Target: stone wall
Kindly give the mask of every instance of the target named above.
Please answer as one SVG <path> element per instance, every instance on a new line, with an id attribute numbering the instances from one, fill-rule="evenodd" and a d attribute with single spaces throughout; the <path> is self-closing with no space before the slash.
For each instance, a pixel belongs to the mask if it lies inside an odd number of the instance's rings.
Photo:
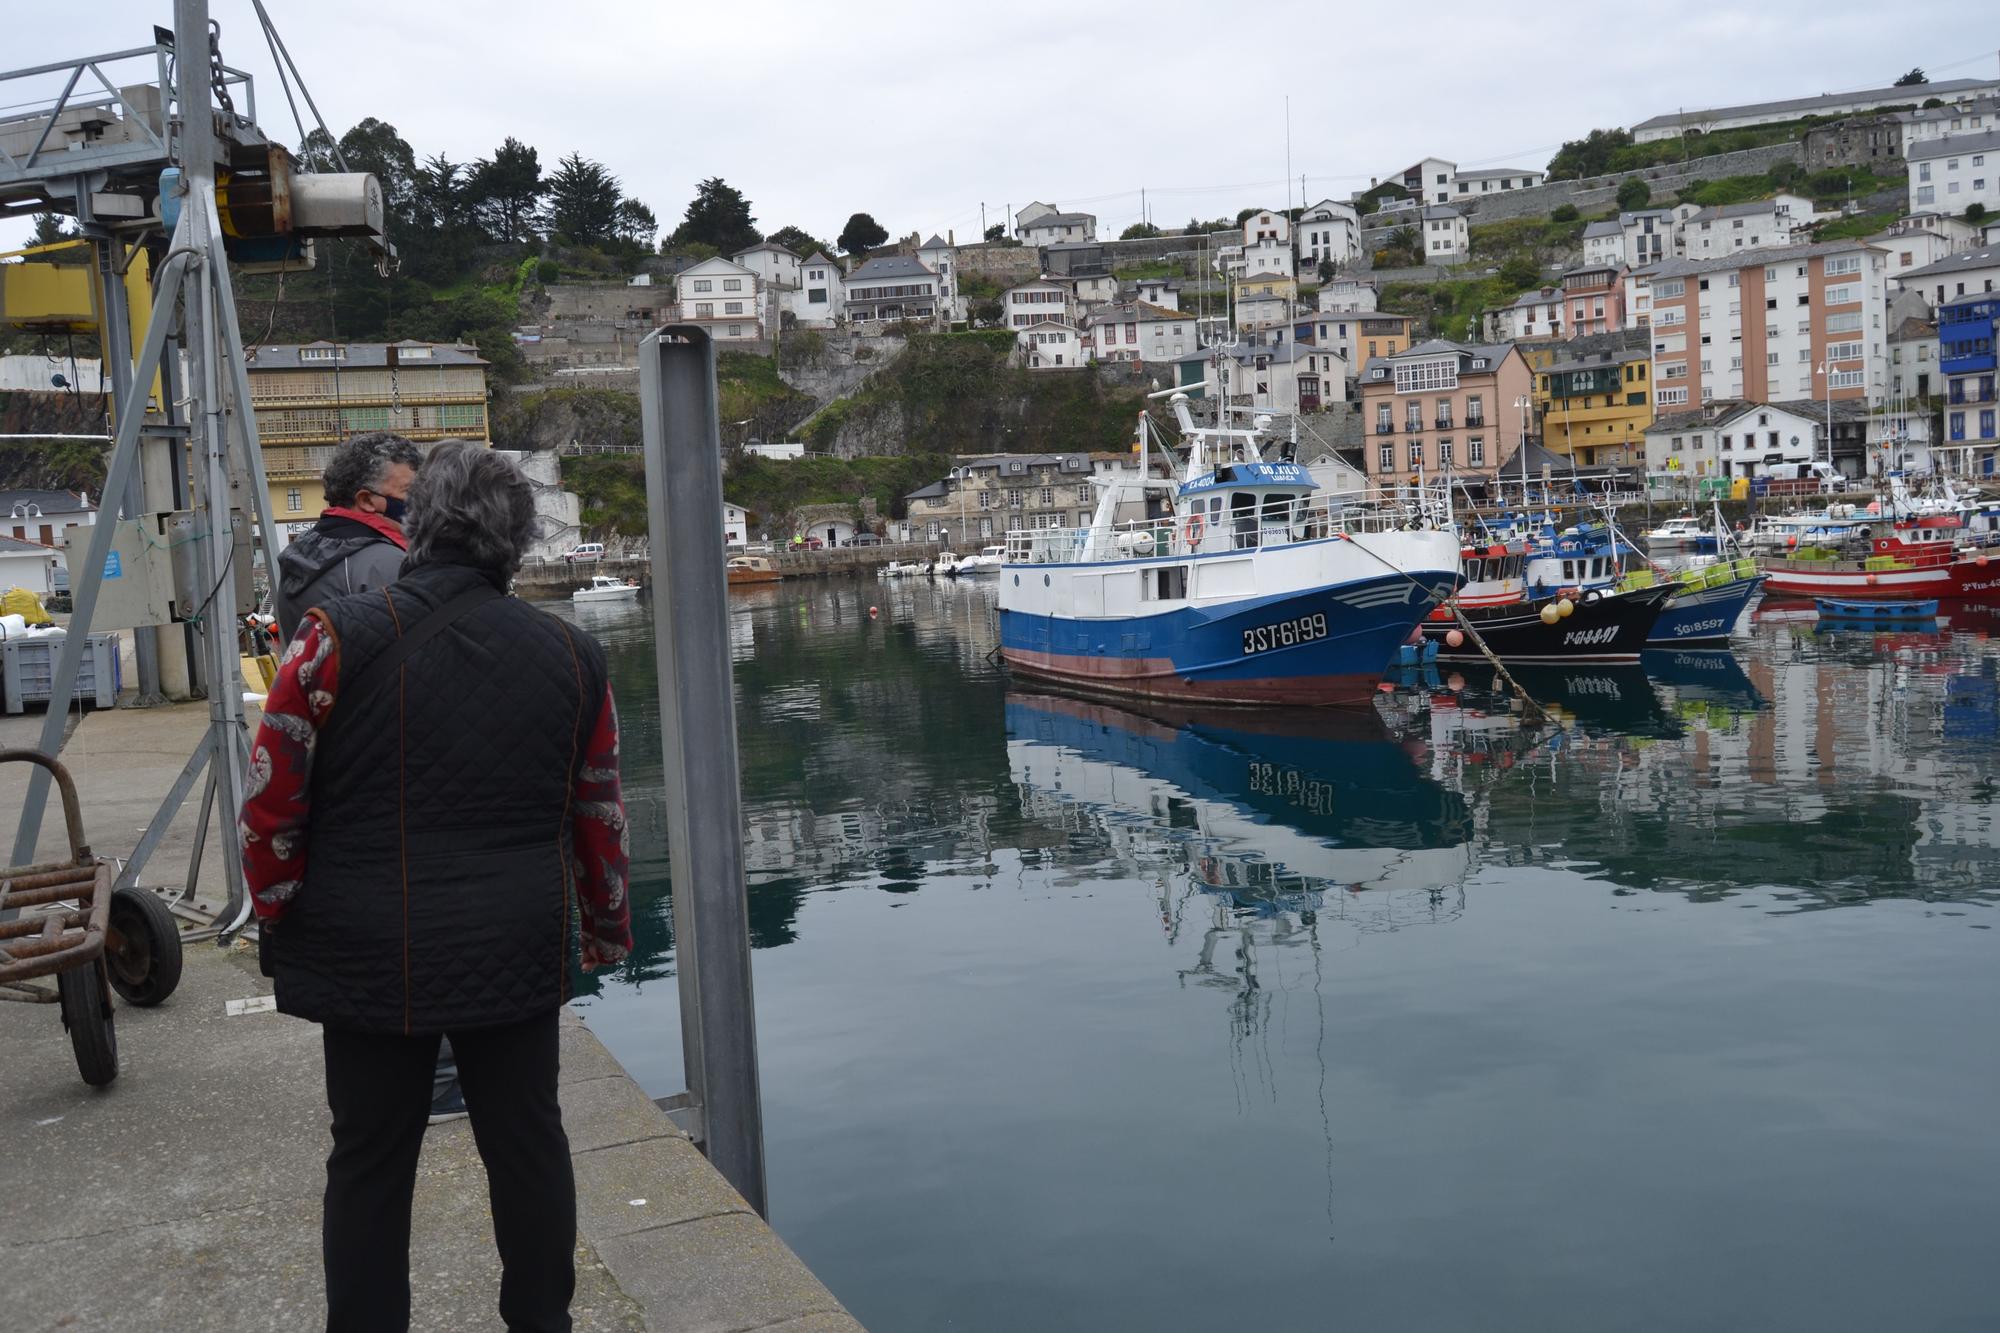
<path id="1" fill-rule="evenodd" d="M 1541 186 L 1453 201 L 1473 225 L 1510 218 L 1545 216 L 1563 204 L 1572 204 L 1585 214 L 1615 209 L 1617 188 L 1626 178 L 1637 177 L 1647 182 L 1653 192 L 1652 206 L 1667 206 L 1675 192 L 1692 182 L 1729 176 L 1761 174 L 1780 162 L 1803 163 L 1804 151 L 1800 142 L 1789 142 L 1659 165 L 1635 171 L 1580 179 L 1548 182 Z"/>
<path id="2" fill-rule="evenodd" d="M 672 283 L 648 286 L 634 286 L 623 284 L 578 284 L 558 283 L 545 286 L 541 300 L 533 302 L 543 323 L 562 321 L 610 321 L 644 323 L 651 328 L 664 321 L 663 314 L 676 303 Z"/>
<path id="3" fill-rule="evenodd" d="M 1004 288 L 1031 280 L 1040 275 L 1041 268 L 1040 251 L 1032 246 L 1007 246 L 989 243 L 959 247 L 956 253 L 960 274 L 984 277 L 999 283 Z"/>

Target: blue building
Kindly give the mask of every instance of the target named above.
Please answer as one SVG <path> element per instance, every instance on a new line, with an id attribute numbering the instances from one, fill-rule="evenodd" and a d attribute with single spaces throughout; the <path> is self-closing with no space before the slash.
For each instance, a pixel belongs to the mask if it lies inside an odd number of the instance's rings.
<path id="1" fill-rule="evenodd" d="M 1995 451 L 2000 448 L 2000 400 L 1996 400 L 1996 336 L 2000 336 L 2000 294 L 1992 294 L 1940 306 L 1938 314 L 1941 371 L 1945 387 L 1943 448 L 1958 453 L 1962 471 L 1992 476 L 1996 470 Z"/>

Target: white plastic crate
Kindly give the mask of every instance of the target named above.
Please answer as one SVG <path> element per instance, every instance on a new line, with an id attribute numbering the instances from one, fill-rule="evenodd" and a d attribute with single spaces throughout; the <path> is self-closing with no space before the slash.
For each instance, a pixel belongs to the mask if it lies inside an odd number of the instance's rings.
<path id="1" fill-rule="evenodd" d="M 11 714 L 21 714 L 29 703 L 47 704 L 52 695 L 53 673 L 63 651 L 63 639 L 55 635 L 12 636 L 0 644 L 0 691 L 4 691 L 5 710 Z M 113 632 L 89 636 L 80 664 L 72 698 L 101 707 L 114 707 L 120 685 L 119 636 Z"/>

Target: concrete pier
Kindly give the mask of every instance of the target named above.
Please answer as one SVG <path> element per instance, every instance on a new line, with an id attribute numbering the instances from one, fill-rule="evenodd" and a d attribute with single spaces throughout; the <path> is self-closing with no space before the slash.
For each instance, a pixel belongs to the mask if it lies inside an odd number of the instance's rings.
<path id="1" fill-rule="evenodd" d="M 10 1330 L 182 1330 L 215 1333 L 316 1326 L 323 1317 L 318 1205 L 329 1141 L 318 1029 L 255 1005 L 270 989 L 247 945 L 190 944 L 181 988 L 158 1009 L 117 1008 L 121 1076 L 101 1091 L 81 1083 L 55 1006 L 0 1003 L 0 1138 L 7 1206 L 0 1210 L 0 1323 Z M 564 1014 L 561 1096 L 578 1181 L 578 1292 L 572 1311 L 579 1331 L 846 1333 L 861 1328 L 644 1093 L 574 1013 Z M 497 1329 L 498 1269 L 484 1179 L 468 1123 L 461 1121 L 430 1129 L 419 1169 L 412 1244 L 413 1328 L 444 1331 Z M 100 854 L 129 849 L 206 721 L 205 706 L 85 714 L 64 747 L 78 781 L 88 833 Z M 192 818 L 185 813 L 143 880 L 176 883 L 191 852 Z M 25 765 L 0 765 L 0 811 L 17 810 L 27 782 Z M 45 821 L 40 855 L 60 855 L 60 818 Z M 204 879 L 220 872 L 211 840 Z M 23 743 L 8 727 L 0 745 Z"/>

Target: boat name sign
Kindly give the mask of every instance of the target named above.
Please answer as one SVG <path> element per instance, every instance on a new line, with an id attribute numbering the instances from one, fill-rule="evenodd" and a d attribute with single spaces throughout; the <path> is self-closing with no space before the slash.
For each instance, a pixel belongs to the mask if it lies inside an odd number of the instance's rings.
<path id="1" fill-rule="evenodd" d="M 1242 655 L 1251 655 L 1325 638 L 1329 634 L 1325 613 L 1315 613 L 1270 625 L 1243 631 Z"/>

